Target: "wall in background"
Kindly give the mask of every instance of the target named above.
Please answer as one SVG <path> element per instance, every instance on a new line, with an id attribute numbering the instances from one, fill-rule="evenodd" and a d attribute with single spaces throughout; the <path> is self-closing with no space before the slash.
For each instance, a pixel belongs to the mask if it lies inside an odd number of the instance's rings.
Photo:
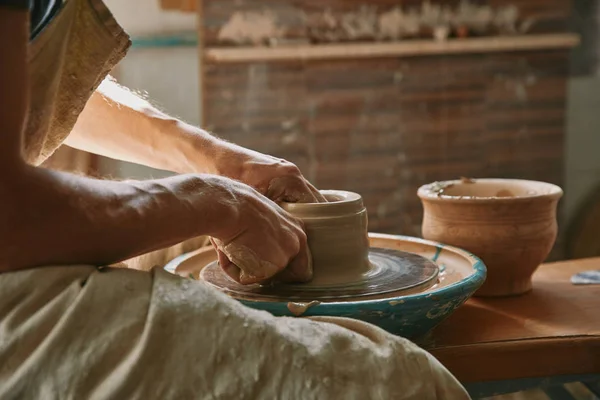
<path id="1" fill-rule="evenodd" d="M 567 127 L 566 144 L 566 171 L 565 202 L 566 220 L 570 221 L 576 216 L 578 209 L 586 200 L 592 191 L 597 190 L 600 185 L 600 101 L 600 76 L 579 76 L 570 78 L 568 89 Z"/>
<path id="2" fill-rule="evenodd" d="M 582 45 L 573 52 L 573 77 L 569 80 L 568 93 L 565 191 L 564 208 L 567 222 L 575 215 L 578 208 L 585 199 L 600 183 L 600 158 L 594 150 L 600 148 L 600 115 L 597 111 L 600 106 L 600 78 L 598 74 L 597 60 L 600 53 L 598 34 L 597 0 L 575 0 L 572 28 L 582 34 Z M 117 72 L 120 82 L 134 89 L 146 92 L 161 109 L 178 116 L 191 123 L 200 124 L 200 98 L 197 68 L 198 58 L 196 49 L 192 47 L 172 47 L 168 48 L 133 48 L 120 65 Z M 105 0 L 109 7 L 121 25 L 133 36 L 143 37 L 180 32 L 194 31 L 196 27 L 196 16 L 188 13 L 160 10 L 159 0 Z M 100 165 L 104 173 L 115 177 L 142 178 L 164 176 L 168 173 L 130 164 L 104 159 Z"/>
<path id="3" fill-rule="evenodd" d="M 598 0 L 574 0 L 573 5 L 573 11 L 571 19 L 571 30 L 580 34 L 582 44 L 571 53 L 571 76 L 568 87 L 567 130 L 566 141 L 565 201 L 566 220 L 571 221 L 577 216 L 579 208 L 585 203 L 589 195 L 600 188 L 600 157 L 596 149 L 600 149 L 600 85 L 600 70 L 598 66 L 600 58 L 600 45 L 599 14 Z"/>
<path id="4" fill-rule="evenodd" d="M 121 84 L 142 93 L 163 111 L 196 125 L 200 125 L 200 99 L 198 75 L 198 53 L 195 47 L 176 46 L 152 48 L 134 46 L 114 72 L 116 77 Z M 196 18 L 193 14 L 161 10 L 158 0 L 105 0 L 107 5 L 117 20 L 132 37 L 150 38 L 183 32 L 194 32 L 196 28 Z M 100 172 L 104 175 L 116 178 L 146 178 L 167 176 L 169 173 L 111 159 L 102 158 L 99 166 Z"/>
<path id="5" fill-rule="evenodd" d="M 165 11 L 160 8 L 159 0 L 105 0 L 105 2 L 117 20 L 131 35 L 142 36 L 153 35 L 159 33 L 165 33 L 187 31 L 194 31 L 196 28 L 196 16 L 191 13 L 185 13 L 174 11 Z"/>

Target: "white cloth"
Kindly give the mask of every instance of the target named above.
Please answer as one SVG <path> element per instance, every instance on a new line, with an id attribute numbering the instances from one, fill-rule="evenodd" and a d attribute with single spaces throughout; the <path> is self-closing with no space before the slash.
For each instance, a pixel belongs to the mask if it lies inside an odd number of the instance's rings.
<path id="1" fill-rule="evenodd" d="M 303 318 L 275 317 L 266 312 L 250 309 L 205 284 L 169 274 L 160 268 L 147 272 L 115 268 L 97 269 L 88 265 L 38 268 L 0 274 L 0 399 L 364 399 L 469 399 L 468 395 L 454 377 L 430 355 L 407 340 L 389 334 L 369 324 L 347 319 L 332 320 L 336 324 Z"/>

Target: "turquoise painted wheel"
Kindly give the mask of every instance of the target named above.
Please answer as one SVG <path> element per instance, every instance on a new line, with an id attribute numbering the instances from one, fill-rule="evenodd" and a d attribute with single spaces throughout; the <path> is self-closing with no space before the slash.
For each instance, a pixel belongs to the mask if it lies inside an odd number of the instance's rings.
<path id="1" fill-rule="evenodd" d="M 378 326 L 391 333 L 413 339 L 423 336 L 451 314 L 470 297 L 483 283 L 486 277 L 486 267 L 480 259 L 465 250 L 422 239 L 402 236 L 369 233 L 371 247 L 398 250 L 418 254 L 435 262 L 440 267 L 439 282 L 425 291 L 419 293 L 386 297 L 381 299 L 349 301 L 327 301 L 312 305 L 306 309 L 302 316 L 331 316 L 355 318 Z M 178 257 L 164 267 L 167 271 L 188 277 L 198 278 L 200 270 L 216 259 L 212 249 L 203 249 Z M 266 301 L 255 301 L 239 299 L 245 305 L 253 308 L 267 311 L 277 316 L 294 316 L 288 302 Z"/>

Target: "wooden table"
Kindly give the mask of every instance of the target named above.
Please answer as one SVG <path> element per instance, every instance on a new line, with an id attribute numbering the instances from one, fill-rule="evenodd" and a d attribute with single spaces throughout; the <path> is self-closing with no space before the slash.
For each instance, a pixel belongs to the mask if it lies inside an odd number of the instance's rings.
<path id="1" fill-rule="evenodd" d="M 570 281 L 571 276 L 577 272 L 600 268 L 600 257 L 578 260 L 543 264 L 534 276 L 533 291 L 521 296 L 506 298 L 474 298 L 470 300 L 433 331 L 433 345 L 427 349 L 468 387 L 492 383 L 503 384 L 518 381 L 530 386 L 536 381 L 555 382 L 579 381 L 594 379 L 600 380 L 600 285 L 573 285 Z"/>

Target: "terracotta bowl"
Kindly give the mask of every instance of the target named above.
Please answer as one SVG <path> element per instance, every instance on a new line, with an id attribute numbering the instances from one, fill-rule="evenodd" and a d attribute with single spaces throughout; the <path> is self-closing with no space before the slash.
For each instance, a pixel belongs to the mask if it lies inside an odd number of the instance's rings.
<path id="1" fill-rule="evenodd" d="M 437 241 L 464 249 L 474 254 L 482 259 L 487 268 L 487 279 L 475 295 L 480 296 L 506 296 L 522 294 L 532 289 L 531 278 L 534 272 L 546 258 L 554 245 L 557 234 L 557 222 L 556 218 L 557 204 L 563 193 L 562 189 L 555 185 L 543 182 L 512 179 L 463 179 L 451 181 L 437 182 L 422 186 L 418 191 L 424 210 L 422 233 L 425 239 Z"/>

